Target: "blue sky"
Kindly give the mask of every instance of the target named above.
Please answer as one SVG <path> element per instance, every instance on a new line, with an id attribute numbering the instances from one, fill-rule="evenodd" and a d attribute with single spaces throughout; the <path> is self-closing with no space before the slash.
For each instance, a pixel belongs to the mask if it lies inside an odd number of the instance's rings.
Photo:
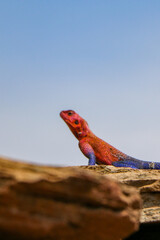
<path id="1" fill-rule="evenodd" d="M 61 110 L 73 109 L 86 119 L 94 133 L 122 151 L 137 158 L 147 160 L 160 161 L 159 151 L 160 147 L 160 42 L 160 0 L 136 0 L 132 1 L 124 0 L 95 0 L 81 1 L 67 0 L 55 1 L 29 0 L 25 1 L 13 0 L 0 1 L 0 108 L 1 112 L 0 123 L 0 155 L 16 158 L 31 162 L 56 165 L 85 165 L 88 161 L 80 152 L 77 141 L 59 116 Z"/>

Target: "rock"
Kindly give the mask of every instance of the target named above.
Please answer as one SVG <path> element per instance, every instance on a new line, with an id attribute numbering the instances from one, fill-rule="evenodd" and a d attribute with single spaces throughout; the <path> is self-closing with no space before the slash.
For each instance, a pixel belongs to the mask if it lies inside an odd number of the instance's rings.
<path id="1" fill-rule="evenodd" d="M 117 168 L 113 166 L 99 165 L 97 166 L 81 166 L 80 168 L 89 170 L 112 178 L 112 179 L 117 180 L 130 186 L 133 186 L 139 189 L 143 202 L 143 207 L 140 222 L 143 223 L 159 222 L 160 224 L 160 170 L 156 170 L 152 169 L 151 170 L 143 169 L 140 170 L 128 168 Z"/>
<path id="2" fill-rule="evenodd" d="M 137 190 L 133 187 L 127 186 L 108 177 L 93 173 L 86 170 L 74 167 L 55 168 L 51 167 L 39 166 L 12 161 L 0 157 L 0 239 L 15 240 L 48 240 L 52 239 L 57 240 L 98 240 L 119 240 L 126 237 L 135 231 L 138 230 L 141 204 L 141 199 Z"/>

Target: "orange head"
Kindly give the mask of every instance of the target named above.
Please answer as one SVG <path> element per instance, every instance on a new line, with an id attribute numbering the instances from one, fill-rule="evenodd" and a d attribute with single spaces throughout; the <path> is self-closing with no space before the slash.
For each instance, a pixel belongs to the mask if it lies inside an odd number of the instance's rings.
<path id="1" fill-rule="evenodd" d="M 90 132 L 88 125 L 89 124 L 74 111 L 72 110 L 67 110 L 65 111 L 61 111 L 60 114 L 61 117 L 66 123 L 74 135 L 78 140 L 80 140 L 84 137 L 88 135 L 87 134 Z"/>

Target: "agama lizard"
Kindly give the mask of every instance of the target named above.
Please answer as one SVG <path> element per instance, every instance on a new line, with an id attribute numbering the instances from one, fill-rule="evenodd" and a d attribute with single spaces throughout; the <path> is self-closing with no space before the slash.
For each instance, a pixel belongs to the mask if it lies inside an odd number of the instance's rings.
<path id="1" fill-rule="evenodd" d="M 87 122 L 74 111 L 72 110 L 68 110 L 66 111 L 61 111 L 60 115 L 61 117 L 66 123 L 74 135 L 79 141 L 79 145 L 80 149 L 85 156 L 90 159 L 89 160 L 88 165 L 95 165 L 96 162 L 98 164 L 113 165 L 117 167 L 129 167 L 137 169 L 160 169 L 160 162 L 151 162 L 139 160 L 123 153 L 117 149 L 96 136 L 90 129 Z"/>

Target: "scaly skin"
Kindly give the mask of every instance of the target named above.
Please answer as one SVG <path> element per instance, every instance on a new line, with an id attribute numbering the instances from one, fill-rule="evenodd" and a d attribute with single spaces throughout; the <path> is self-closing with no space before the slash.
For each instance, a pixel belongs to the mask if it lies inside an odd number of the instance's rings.
<path id="1" fill-rule="evenodd" d="M 79 146 L 82 152 L 89 160 L 88 164 L 91 165 L 95 165 L 96 162 L 98 164 L 113 165 L 117 167 L 129 167 L 139 169 L 160 169 L 160 163 L 153 162 L 149 162 L 136 159 L 125 154 L 115 148 L 101 139 L 94 135 L 92 131 L 90 130 L 87 122 L 74 111 L 72 110 L 69 110 L 65 111 L 61 111 L 60 115 L 61 117 L 66 123 L 74 135 L 79 141 Z"/>

